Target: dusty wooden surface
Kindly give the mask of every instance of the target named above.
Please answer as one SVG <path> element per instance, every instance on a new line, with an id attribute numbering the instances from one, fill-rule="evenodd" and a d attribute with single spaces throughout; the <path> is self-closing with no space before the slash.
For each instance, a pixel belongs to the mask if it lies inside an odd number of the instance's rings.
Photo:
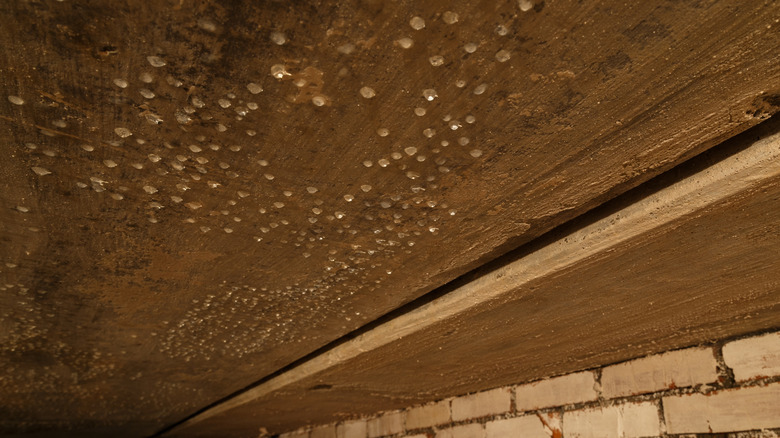
<path id="1" fill-rule="evenodd" d="M 248 435 L 261 425 L 273 431 L 293 430 L 305 424 L 322 424 L 490 388 L 534 380 L 544 376 L 563 374 L 673 349 L 780 327 L 780 174 L 778 165 L 780 120 L 772 120 L 774 140 L 751 173 L 740 172 L 724 178 L 720 173 L 729 166 L 705 167 L 719 153 L 700 157 L 687 170 L 705 168 L 706 176 L 697 174 L 687 178 L 694 184 L 669 186 L 648 199 L 641 199 L 642 191 L 615 204 L 613 212 L 585 228 L 569 233 L 568 226 L 543 239 L 551 242 L 528 253 L 505 258 L 506 264 L 483 272 L 479 281 L 466 282 L 448 295 L 472 296 L 472 305 L 454 316 L 443 316 L 460 304 L 446 296 L 431 303 L 430 310 L 419 310 L 432 321 L 402 315 L 389 324 L 389 342 L 380 344 L 375 336 L 352 340 L 363 353 L 351 357 L 346 348 L 334 348 L 333 365 L 234 408 L 173 431 L 170 436 L 209 436 L 218 432 L 236 436 Z M 631 223 L 634 212 L 663 216 L 671 209 L 669 222 L 627 239 L 611 232 L 609 224 L 624 221 Z M 572 252 L 589 253 L 592 246 L 606 248 L 545 276 L 535 277 L 538 254 L 547 253 L 568 259 Z M 680 206 L 677 196 L 705 206 L 676 216 Z M 715 194 L 711 203 L 695 190 L 700 180 L 711 176 L 713 183 L 700 186 Z M 770 159 L 773 170 L 757 175 Z M 726 162 L 732 165 L 748 158 L 744 155 Z M 493 289 L 505 290 L 512 283 L 521 285 L 493 295 Z M 670 177 L 653 184 L 663 186 L 674 179 Z M 740 138 L 752 140 L 754 129 Z M 595 219 L 603 209 L 587 216 Z"/>
<path id="2" fill-rule="evenodd" d="M 229 4 L 181 1 L 140 2 L 0 2 L 0 143 L 4 156 L 0 170 L 0 368 L 0 433 L 149 434 L 261 378 L 338 337 L 575 216 L 776 112 L 780 91 L 776 2 L 640 2 L 628 8 L 620 2 L 537 1 L 529 10 L 516 2 L 253 2 Z"/>

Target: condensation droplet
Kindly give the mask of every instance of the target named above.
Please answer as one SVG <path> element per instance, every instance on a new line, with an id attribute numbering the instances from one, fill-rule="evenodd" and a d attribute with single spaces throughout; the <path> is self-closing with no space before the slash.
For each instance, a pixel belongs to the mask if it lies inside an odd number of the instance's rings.
<path id="1" fill-rule="evenodd" d="M 372 188 L 372 186 L 371 185 L 363 184 L 365 185 L 361 185 L 361 190 L 364 192 L 369 192 Z"/>
<path id="2" fill-rule="evenodd" d="M 200 28 L 209 32 L 214 32 L 217 30 L 217 26 L 214 22 L 207 18 L 200 18 L 197 23 Z"/>
<path id="3" fill-rule="evenodd" d="M 350 202 L 354 200 L 354 196 L 350 194 L 347 194 L 342 197 L 346 200 L 344 201 Z"/>
<path id="4" fill-rule="evenodd" d="M 391 152 L 391 158 L 398 160 L 402 158 L 403 157 L 401 153 L 397 152 L 393 152 L 392 154 Z"/>
<path id="5" fill-rule="evenodd" d="M 121 127 L 117 128 L 115 128 L 114 131 L 118 136 L 124 138 L 128 137 L 132 135 L 132 133 L 129 129 Z"/>
<path id="6" fill-rule="evenodd" d="M 147 60 L 153 67 L 162 67 L 166 65 L 166 62 L 161 58 L 157 56 L 149 56 L 148 55 Z"/>
<path id="7" fill-rule="evenodd" d="M 534 7 L 534 4 L 532 0 L 518 0 L 518 5 L 521 11 L 526 12 L 530 10 Z"/>
<path id="8" fill-rule="evenodd" d="M 472 115 L 467 115 L 465 119 L 466 122 L 470 124 L 473 124 L 475 121 L 476 120 L 474 116 Z"/>
<path id="9" fill-rule="evenodd" d="M 139 92 L 144 98 L 149 99 L 153 99 L 155 96 L 154 92 L 150 91 L 152 90 L 144 89 L 140 89 Z"/>
<path id="10" fill-rule="evenodd" d="M 389 160 L 383 158 L 383 159 L 378 160 L 378 164 L 383 168 L 388 166 L 390 162 L 389 161 Z"/>
<path id="11" fill-rule="evenodd" d="M 374 89 L 370 87 L 366 86 L 365 86 L 360 89 L 360 93 L 364 98 L 368 99 L 373 98 L 376 94 Z"/>
<path id="12" fill-rule="evenodd" d="M 478 85 L 474 90 L 473 93 L 476 95 L 480 95 L 484 93 L 486 90 L 487 86 L 488 85 L 483 83 L 483 84 Z"/>
<path id="13" fill-rule="evenodd" d="M 10 95 L 7 97 L 9 102 L 16 105 L 23 105 L 25 102 L 21 97 L 13 95 Z"/>
<path id="14" fill-rule="evenodd" d="M 389 136 L 389 130 L 386 128 L 380 128 L 378 129 L 377 130 L 377 134 L 381 137 L 386 137 L 388 134 Z"/>
<path id="15" fill-rule="evenodd" d="M 103 161 L 103 162 L 106 167 L 113 168 L 117 166 L 117 164 L 115 161 L 108 159 L 104 160 Z"/>
<path id="16" fill-rule="evenodd" d="M 251 94 L 258 94 L 263 91 L 263 89 L 261 85 L 254 83 L 250 83 L 246 85 L 248 90 Z"/>
<path id="17" fill-rule="evenodd" d="M 508 31 L 508 29 L 506 26 L 499 24 L 495 29 L 495 33 L 499 35 L 499 36 L 503 36 L 507 35 Z"/>
<path id="18" fill-rule="evenodd" d="M 434 55 L 429 58 L 429 61 L 432 66 L 436 67 L 441 66 L 444 64 L 444 60 L 443 56 L 439 55 Z"/>
<path id="19" fill-rule="evenodd" d="M 90 145 L 86 144 L 82 144 L 81 147 L 84 150 L 88 152 L 90 152 L 94 150 L 94 147 Z"/>
<path id="20" fill-rule="evenodd" d="M 232 103 L 228 100 L 223 98 L 218 100 L 218 105 L 223 108 L 227 108 L 231 106 Z"/>
<path id="21" fill-rule="evenodd" d="M 405 153 L 410 156 L 414 155 L 417 151 L 417 148 L 412 146 L 411 146 L 404 148 Z"/>
<path id="22" fill-rule="evenodd" d="M 461 137 L 458 139 L 458 143 L 462 146 L 468 145 L 470 141 L 469 138 L 465 137 Z"/>
<path id="23" fill-rule="evenodd" d="M 113 82 L 116 86 L 124 89 L 125 88 L 128 86 L 128 82 L 126 80 L 119 78 L 117 78 L 113 80 Z"/>
<path id="24" fill-rule="evenodd" d="M 411 19 L 409 23 L 412 28 L 416 30 L 420 30 L 424 28 L 425 28 L 425 20 L 418 16 L 416 16 Z"/>
<path id="25" fill-rule="evenodd" d="M 373 166 L 373 162 L 369 160 L 364 160 L 362 164 L 366 167 L 371 167 Z"/>
<path id="26" fill-rule="evenodd" d="M 425 108 L 420 107 L 416 107 L 418 108 L 415 108 L 414 113 L 418 116 L 424 116 L 426 113 L 427 112 Z"/>
<path id="27" fill-rule="evenodd" d="M 139 77 L 141 81 L 148 84 L 153 82 L 153 76 L 150 74 L 146 72 L 144 72 Z"/>
<path id="28" fill-rule="evenodd" d="M 443 21 L 447 24 L 454 24 L 458 22 L 459 20 L 459 15 L 456 13 L 451 11 L 447 11 L 443 13 L 442 17 Z"/>
<path id="29" fill-rule="evenodd" d="M 276 64 L 271 67 L 271 75 L 276 78 L 278 79 L 282 79 L 285 75 L 290 75 L 286 70 L 284 65 L 280 64 Z"/>
<path id="30" fill-rule="evenodd" d="M 320 107 L 326 104 L 326 100 L 323 96 L 319 95 L 317 95 L 312 98 L 312 103 L 317 106 L 321 106 Z"/>
<path id="31" fill-rule="evenodd" d="M 473 53 L 477 50 L 478 46 L 476 43 L 471 42 L 464 45 L 464 50 L 468 53 Z"/>
<path id="32" fill-rule="evenodd" d="M 477 158 L 481 156 L 483 152 L 482 151 L 478 149 L 475 149 L 470 151 L 470 155 L 475 158 Z"/>
<path id="33" fill-rule="evenodd" d="M 285 34 L 283 32 L 275 31 L 270 34 L 271 41 L 276 44 L 278 45 L 282 45 L 286 43 L 287 42 L 287 38 Z"/>
<path id="34" fill-rule="evenodd" d="M 396 41 L 397 44 L 404 49 L 408 49 L 412 47 L 413 45 L 413 41 L 411 38 L 405 37 Z"/>
<path id="35" fill-rule="evenodd" d="M 348 55 L 354 52 L 355 48 L 354 44 L 350 43 L 346 43 L 337 47 L 338 52 L 343 54 Z"/>
<path id="36" fill-rule="evenodd" d="M 154 187 L 149 185 L 146 185 L 142 187 L 144 191 L 149 194 L 153 194 L 157 192 L 158 190 L 158 189 Z"/>
<path id="37" fill-rule="evenodd" d="M 437 92 L 433 89 L 426 89 L 424 90 L 423 91 L 423 96 L 426 100 L 431 101 L 433 101 L 437 96 Z"/>
<path id="38" fill-rule="evenodd" d="M 506 50 L 502 49 L 503 50 L 498 51 L 495 56 L 496 60 L 500 62 L 505 62 L 509 60 L 511 56 L 510 52 Z"/>
<path id="39" fill-rule="evenodd" d="M 428 138 L 432 138 L 436 133 L 436 131 L 435 130 L 431 128 L 428 128 L 423 131 L 423 135 Z"/>

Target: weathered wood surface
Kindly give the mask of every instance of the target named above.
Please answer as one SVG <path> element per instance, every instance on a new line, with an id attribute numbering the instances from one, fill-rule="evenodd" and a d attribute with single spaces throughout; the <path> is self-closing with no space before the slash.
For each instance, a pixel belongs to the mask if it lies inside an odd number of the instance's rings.
<path id="1" fill-rule="evenodd" d="M 144 2 L 8 1 L 0 3 L 0 143 L 4 156 L 0 170 L 0 284 L 0 433 L 147 434 L 253 382 L 342 335 L 575 216 L 778 111 L 779 84 L 777 2 L 705 1 L 638 2 L 629 8 L 619 1 L 389 2 L 367 0 L 339 2 Z M 418 15 L 426 25 L 417 31 L 409 22 Z"/>
<path id="2" fill-rule="evenodd" d="M 306 424 L 322 424 L 481 390 L 582 370 L 667 350 L 780 327 L 780 119 L 771 120 L 666 175 L 577 220 L 536 241 L 536 247 L 510 254 L 478 270 L 479 276 L 428 303 L 384 323 L 193 418 L 171 431 L 170 436 L 248 435 L 262 426 L 275 432 L 295 429 Z"/>

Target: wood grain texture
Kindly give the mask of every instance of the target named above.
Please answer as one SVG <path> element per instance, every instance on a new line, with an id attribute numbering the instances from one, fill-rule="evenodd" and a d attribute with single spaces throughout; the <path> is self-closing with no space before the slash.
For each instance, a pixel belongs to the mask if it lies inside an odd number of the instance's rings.
<path id="1" fill-rule="evenodd" d="M 6 372 L 0 379 L 0 433 L 148 434 L 246 386 L 330 342 L 770 116 L 778 110 L 778 4 L 770 1 L 643 2 L 627 8 L 620 2 L 539 1 L 526 12 L 515 2 L 429 2 L 358 0 L 341 2 L 7 2 L 0 3 L 0 145 L 4 156 L 0 170 L 0 364 Z M 458 13 L 458 21 L 449 25 L 442 17 L 447 10 Z M 417 31 L 408 23 L 417 15 L 426 25 Z M 375 97 L 363 98 L 362 87 L 373 88 Z M 435 100 L 424 99 L 426 89 L 435 89 Z"/>
<path id="2" fill-rule="evenodd" d="M 525 382 L 679 348 L 780 326 L 780 208 L 780 119 L 750 131 L 687 165 L 685 171 L 699 171 L 621 208 L 580 229 L 555 231 L 547 244 L 489 271 L 435 300 L 383 324 L 204 413 L 172 431 L 171 436 L 223 433 L 240 436 L 261 425 L 275 432 L 295 429 L 305 424 L 326 423 L 490 388 Z M 708 167 L 709 161 L 728 150 L 737 153 Z M 763 139 L 743 151 L 741 145 L 763 135 Z M 627 198 L 640 196 L 640 190 Z M 652 185 L 668 183 L 662 179 Z"/>

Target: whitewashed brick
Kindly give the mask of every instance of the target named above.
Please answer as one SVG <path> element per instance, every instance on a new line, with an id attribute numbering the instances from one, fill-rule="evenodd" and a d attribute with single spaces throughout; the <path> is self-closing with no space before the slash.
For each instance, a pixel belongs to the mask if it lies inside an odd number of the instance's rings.
<path id="1" fill-rule="evenodd" d="M 367 421 L 367 428 L 368 438 L 372 438 L 377 437 L 397 434 L 404 431 L 404 413 L 401 411 L 387 412 L 376 418 L 371 419 Z"/>
<path id="2" fill-rule="evenodd" d="M 354 421 L 349 421 L 339 424 L 336 429 L 337 434 L 337 438 L 367 438 L 367 425 L 366 420 L 356 420 Z"/>
<path id="3" fill-rule="evenodd" d="M 504 413 L 509 411 L 511 406 L 511 397 L 510 388 L 504 387 L 452 399 L 451 405 L 452 421 L 459 421 Z"/>
<path id="4" fill-rule="evenodd" d="M 717 381 L 717 364 L 712 348 L 690 348 L 685 350 L 673 351 L 638 359 L 604 368 L 601 376 L 602 394 L 605 398 L 612 398 L 652 392 L 678 387 L 685 387 Z"/>
<path id="5" fill-rule="evenodd" d="M 629 403 L 602 408 L 596 408 L 565 412 L 563 418 L 566 437 L 577 438 L 616 438 L 649 437 L 661 435 L 657 405 L 649 402 Z"/>
<path id="6" fill-rule="evenodd" d="M 556 413 L 544 413 L 536 415 L 529 415 L 513 418 L 493 421 L 486 423 L 486 438 L 544 438 L 561 437 L 562 428 L 560 414 Z"/>
<path id="7" fill-rule="evenodd" d="M 598 395 L 595 389 L 595 375 L 591 372 L 580 372 L 515 387 L 517 411 L 527 411 L 581 402 L 596 400 Z"/>
<path id="8" fill-rule="evenodd" d="M 695 433 L 710 433 L 731 432 L 780 427 L 780 381 L 766 386 L 739 388 L 721 391 L 707 395 L 701 394 L 693 394 L 662 398 L 667 430 L 669 434 Z"/>
<path id="9" fill-rule="evenodd" d="M 421 428 L 436 426 L 450 422 L 450 399 L 415 407 L 406 411 L 406 417 L 405 422 L 407 431 Z"/>
<path id="10" fill-rule="evenodd" d="M 725 362 L 734 372 L 735 380 L 741 381 L 770 376 L 780 375 L 780 332 L 777 332 L 731 342 L 723 346 L 723 354 Z"/>
<path id="11" fill-rule="evenodd" d="M 329 425 L 325 425 L 312 428 L 310 432 L 310 438 L 336 438 L 336 425 L 331 424 Z"/>
<path id="12" fill-rule="evenodd" d="M 485 427 L 481 424 L 468 424 L 464 425 L 438 430 L 436 433 L 436 438 L 485 438 Z"/>

